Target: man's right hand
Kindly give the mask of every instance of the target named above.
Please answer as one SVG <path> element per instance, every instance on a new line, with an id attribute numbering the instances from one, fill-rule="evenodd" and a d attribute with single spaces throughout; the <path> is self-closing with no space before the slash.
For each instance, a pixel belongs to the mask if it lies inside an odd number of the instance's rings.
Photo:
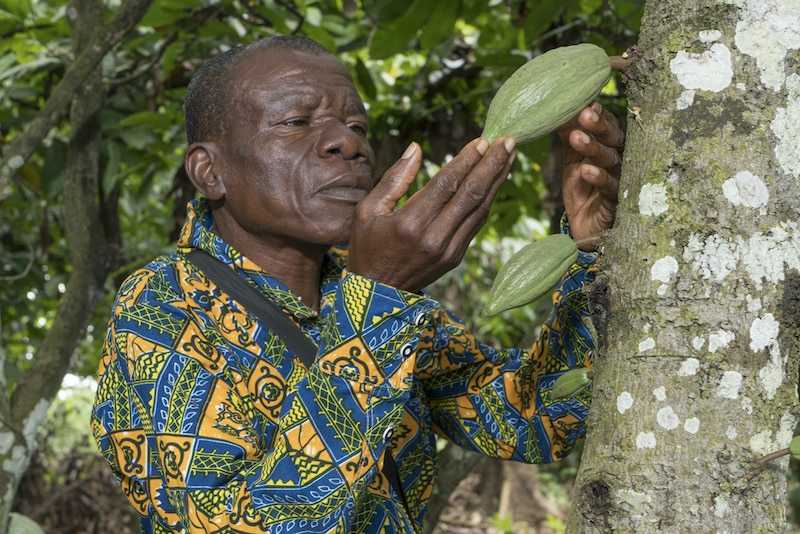
<path id="1" fill-rule="evenodd" d="M 376 186 L 357 206 L 349 246 L 348 270 L 371 279 L 408 291 L 416 291 L 432 283 L 460 263 L 471 240 L 485 222 L 493 199 L 509 172 L 514 159 L 514 139 L 501 138 L 490 145 L 480 138 L 469 143 L 402 207 L 394 209 L 418 173 L 422 160 L 421 148 L 413 142 L 402 157 L 383 176 Z"/>

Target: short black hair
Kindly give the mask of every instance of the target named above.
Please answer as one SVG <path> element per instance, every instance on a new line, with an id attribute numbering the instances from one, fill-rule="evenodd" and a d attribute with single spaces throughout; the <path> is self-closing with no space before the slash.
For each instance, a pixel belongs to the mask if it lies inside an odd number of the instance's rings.
<path id="1" fill-rule="evenodd" d="M 301 52 L 316 55 L 333 55 L 320 44 L 304 36 L 274 36 L 256 41 L 246 46 L 234 47 L 207 60 L 193 74 L 188 86 L 184 104 L 187 144 L 221 138 L 225 133 L 230 75 L 233 67 L 252 51 L 276 48 Z"/>

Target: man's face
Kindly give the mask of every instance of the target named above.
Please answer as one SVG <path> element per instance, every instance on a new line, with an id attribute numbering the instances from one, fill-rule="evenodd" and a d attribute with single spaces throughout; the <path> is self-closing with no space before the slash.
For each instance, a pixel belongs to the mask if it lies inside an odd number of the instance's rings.
<path id="1" fill-rule="evenodd" d="M 374 154 L 367 141 L 367 116 L 362 102 L 346 70 L 335 58 L 273 48 L 250 52 L 233 70 L 227 121 L 227 134 L 221 142 L 221 171 L 225 184 L 224 207 L 243 229 L 253 235 L 314 244 L 329 245 L 348 241 L 355 206 L 373 186 L 372 174 Z"/>

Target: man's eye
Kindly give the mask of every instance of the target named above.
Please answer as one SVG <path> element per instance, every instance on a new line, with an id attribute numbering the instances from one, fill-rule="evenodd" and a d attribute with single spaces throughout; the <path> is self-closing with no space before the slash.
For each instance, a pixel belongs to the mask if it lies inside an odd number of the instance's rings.
<path id="1" fill-rule="evenodd" d="M 302 127 L 308 125 L 308 121 L 306 118 L 298 117 L 294 117 L 283 121 L 283 125 L 294 127 Z"/>
<path id="2" fill-rule="evenodd" d="M 357 123 L 353 123 L 349 125 L 349 128 L 355 132 L 360 135 L 365 136 L 367 135 L 367 129 L 364 125 Z"/>

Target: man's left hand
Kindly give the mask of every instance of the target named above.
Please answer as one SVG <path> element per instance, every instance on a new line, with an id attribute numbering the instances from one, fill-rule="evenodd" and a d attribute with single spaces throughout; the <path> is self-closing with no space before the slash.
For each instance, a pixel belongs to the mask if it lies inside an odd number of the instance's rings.
<path id="1" fill-rule="evenodd" d="M 572 237 L 579 242 L 579 248 L 587 251 L 595 249 L 603 231 L 611 227 L 614 221 L 617 203 L 621 158 L 620 153 L 624 143 L 624 135 L 615 116 L 605 110 L 596 102 L 582 110 L 576 118 L 559 130 L 559 134 L 566 147 L 566 165 L 562 176 L 563 198 Z"/>

